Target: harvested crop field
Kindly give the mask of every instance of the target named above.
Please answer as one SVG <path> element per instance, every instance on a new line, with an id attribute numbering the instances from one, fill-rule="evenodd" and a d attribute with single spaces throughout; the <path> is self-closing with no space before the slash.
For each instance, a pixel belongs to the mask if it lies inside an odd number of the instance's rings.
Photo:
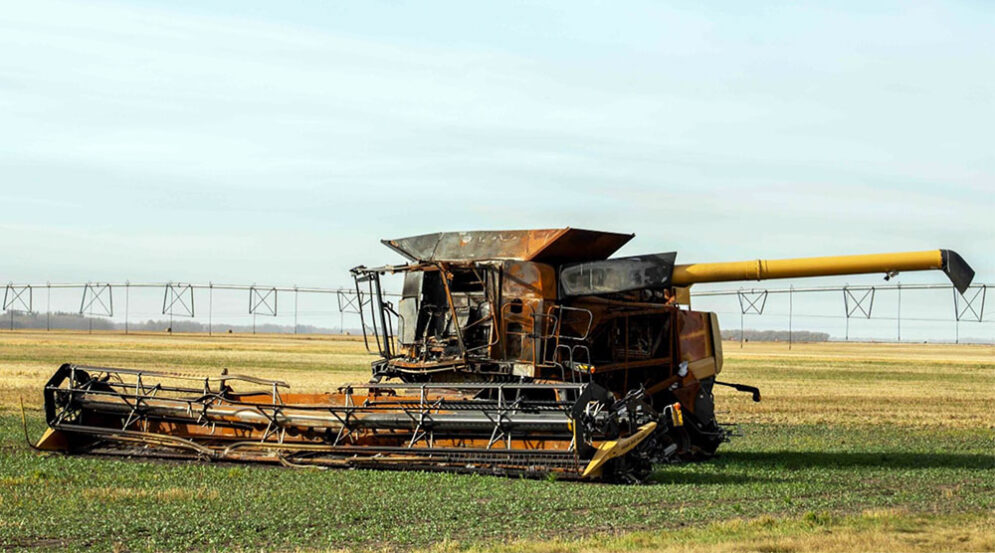
<path id="1" fill-rule="evenodd" d="M 356 550 L 505 551 L 842 551 L 847 550 L 995 551 L 995 347 L 909 344 L 796 344 L 790 352 L 785 344 L 727 344 L 723 380 L 760 386 L 765 400 L 753 404 L 747 395 L 722 388 L 716 390 L 720 420 L 738 425 L 739 434 L 709 463 L 657 467 L 650 485 L 626 486 L 427 473 L 300 470 L 226 464 L 150 462 L 40 454 L 26 447 L 18 403 L 24 398 L 29 435 L 36 438 L 43 430 L 40 387 L 62 362 L 215 374 L 226 366 L 231 372 L 280 379 L 303 391 L 329 391 L 346 382 L 366 380 L 370 360 L 360 339 L 337 337 L 78 334 L 65 332 L 2 332 L 0 346 L 0 549 L 19 550 L 212 551 L 216 550 L 319 551 Z"/>

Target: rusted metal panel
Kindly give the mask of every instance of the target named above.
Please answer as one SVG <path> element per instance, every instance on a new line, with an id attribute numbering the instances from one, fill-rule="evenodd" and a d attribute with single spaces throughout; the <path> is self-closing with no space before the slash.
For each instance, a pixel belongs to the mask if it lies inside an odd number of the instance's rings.
<path id="1" fill-rule="evenodd" d="M 708 314 L 710 322 L 710 329 L 713 352 L 716 366 L 715 370 L 716 374 L 720 373 L 722 369 L 724 360 L 722 346 L 722 342 L 721 331 L 719 325 L 718 313 L 710 312 Z"/>
<path id="2" fill-rule="evenodd" d="M 710 333 L 711 323 L 708 312 L 682 311 L 678 311 L 678 326 L 681 360 L 690 362 L 707 357 L 712 355 L 712 342 Z"/>
<path id="3" fill-rule="evenodd" d="M 547 323 L 545 301 L 556 299 L 556 282 L 554 269 L 549 265 L 524 261 L 504 261 L 502 268 L 501 304 L 499 316 L 503 330 L 503 342 L 499 350 L 504 360 L 516 360 L 531 366 L 528 372 L 533 372 L 537 356 L 535 335 L 542 335 Z M 518 373 L 522 373 L 524 368 L 516 367 Z"/>
<path id="4" fill-rule="evenodd" d="M 555 271 L 551 266 L 545 264 L 523 261 L 505 261 L 502 266 L 503 273 L 502 286 L 502 295 L 507 298 L 518 297 L 532 297 L 540 299 L 555 300 L 557 295 Z"/>
<path id="5" fill-rule="evenodd" d="M 550 241 L 527 259 L 551 264 L 588 261 L 606 259 L 633 238 L 635 234 L 625 234 L 569 228 L 565 228 L 555 239 Z"/>
<path id="6" fill-rule="evenodd" d="M 557 229 L 451 232 L 435 233 L 381 241 L 386 245 L 411 260 L 423 262 L 440 261 L 474 261 L 511 259 L 528 261 L 561 262 L 606 259 L 635 235 L 567 228 Z"/>

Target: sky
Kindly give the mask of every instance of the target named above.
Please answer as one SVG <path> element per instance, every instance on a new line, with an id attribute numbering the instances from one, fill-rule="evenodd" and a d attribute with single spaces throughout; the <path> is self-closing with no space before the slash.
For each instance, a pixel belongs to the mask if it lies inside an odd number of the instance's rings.
<path id="1" fill-rule="evenodd" d="M 980 281 L 995 282 L 995 7 L 986 2 L 753 2 L 564 2 L 58 2 L 5 2 L 0 24 L 0 280 L 19 282 L 141 281 L 256 282 L 334 287 L 349 284 L 349 267 L 401 261 L 377 240 L 443 230 L 575 227 L 636 233 L 621 254 L 678 250 L 678 261 L 710 261 L 946 248 L 956 249 L 977 269 Z M 943 282 L 941 275 L 901 275 L 906 282 Z"/>

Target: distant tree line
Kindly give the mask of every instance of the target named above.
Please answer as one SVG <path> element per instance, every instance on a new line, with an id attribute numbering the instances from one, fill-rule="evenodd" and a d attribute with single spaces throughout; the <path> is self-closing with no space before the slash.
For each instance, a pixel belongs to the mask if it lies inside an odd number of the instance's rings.
<path id="1" fill-rule="evenodd" d="M 12 320 L 14 329 L 42 329 L 91 330 L 125 330 L 125 324 L 102 317 L 88 317 L 77 313 L 53 312 L 48 315 L 44 313 L 18 311 L 14 310 Z M 129 321 L 128 330 L 139 332 L 161 332 L 208 333 L 208 324 L 187 319 L 161 320 L 148 319 L 144 321 Z M 761 330 L 745 329 L 744 336 L 746 341 L 773 342 L 786 342 L 790 339 L 787 330 Z M 796 342 L 827 342 L 830 337 L 829 333 L 800 330 L 792 331 L 792 340 Z M 281 325 L 269 323 L 255 325 L 255 332 L 260 333 L 290 334 L 294 333 L 294 325 Z M 249 333 L 253 331 L 253 325 L 235 325 L 218 322 L 213 325 L 213 333 Z M 341 330 L 310 325 L 298 325 L 297 332 L 301 334 L 334 334 L 343 333 Z M 722 339 L 740 341 L 740 329 L 722 329 Z M 0 328 L 11 328 L 11 312 L 3 313 L 0 319 Z M 345 329 L 344 334 L 361 335 L 360 329 Z"/>
<path id="2" fill-rule="evenodd" d="M 0 319 L 0 328 L 10 328 L 12 323 L 13 329 L 27 329 L 104 330 L 125 330 L 125 324 L 101 317 L 88 317 L 77 313 L 53 312 L 48 315 L 44 313 L 14 311 L 10 313 L 3 313 Z M 129 321 L 127 329 L 138 332 L 162 332 L 207 333 L 209 329 L 207 324 L 187 319 L 161 320 L 148 319 L 144 321 Z M 255 325 L 255 331 L 261 333 L 294 334 L 294 326 L 263 323 Z M 213 332 L 218 333 L 234 332 L 245 333 L 254 331 L 252 325 L 235 325 L 218 322 L 213 325 Z M 341 330 L 309 325 L 297 325 L 297 332 L 303 334 L 338 334 Z M 360 334 L 359 329 L 345 329 L 346 334 Z"/>
<path id="3" fill-rule="evenodd" d="M 785 342 L 789 341 L 789 332 L 785 330 L 760 330 L 747 329 L 742 332 L 744 341 L 773 342 Z M 823 342 L 828 341 L 830 337 L 830 333 L 799 330 L 791 331 L 790 339 L 795 342 Z M 740 329 L 721 329 L 723 339 L 737 341 L 741 340 L 741 334 Z"/>

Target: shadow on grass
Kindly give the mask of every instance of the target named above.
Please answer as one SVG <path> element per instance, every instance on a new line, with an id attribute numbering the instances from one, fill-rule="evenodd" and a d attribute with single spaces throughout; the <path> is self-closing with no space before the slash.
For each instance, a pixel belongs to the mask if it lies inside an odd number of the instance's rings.
<path id="1" fill-rule="evenodd" d="M 728 474 L 720 472 L 692 472 L 663 468 L 654 471 L 646 482 L 652 484 L 683 484 L 706 485 L 724 485 L 758 483 L 762 482 L 769 483 L 785 480 L 766 476 L 749 476 L 738 474 Z"/>
<path id="2" fill-rule="evenodd" d="M 995 455 L 950 453 L 878 452 L 851 452 L 777 451 L 773 452 L 732 452 L 722 453 L 714 460 L 717 464 L 729 466 L 752 466 L 779 467 L 788 469 L 872 467 L 909 469 L 914 468 L 942 468 L 995 469 Z"/>

